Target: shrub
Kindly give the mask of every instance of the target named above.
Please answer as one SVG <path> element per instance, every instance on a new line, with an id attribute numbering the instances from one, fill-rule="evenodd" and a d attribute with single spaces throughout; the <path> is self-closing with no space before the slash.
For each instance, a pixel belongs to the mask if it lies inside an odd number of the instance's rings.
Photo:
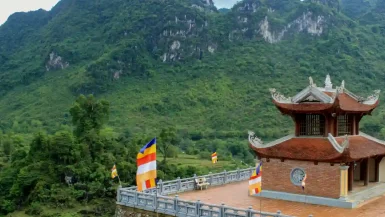
<path id="1" fill-rule="evenodd" d="M 43 210 L 40 204 L 36 202 L 33 202 L 25 212 L 25 213 L 29 215 L 33 215 L 37 216 L 40 215 L 43 211 Z"/>

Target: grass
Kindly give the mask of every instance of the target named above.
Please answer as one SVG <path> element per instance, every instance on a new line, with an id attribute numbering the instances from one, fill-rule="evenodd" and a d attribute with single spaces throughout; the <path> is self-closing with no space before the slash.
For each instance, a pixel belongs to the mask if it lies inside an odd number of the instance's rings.
<path id="1" fill-rule="evenodd" d="M 196 155 L 178 154 L 178 158 L 167 158 L 167 162 L 171 164 L 175 164 L 179 165 L 188 166 L 205 167 L 214 172 L 218 172 L 222 171 L 227 168 L 246 168 L 249 166 L 247 166 L 241 162 L 242 161 L 231 159 L 233 160 L 221 160 L 219 156 L 216 164 L 213 164 L 211 160 L 209 159 L 201 159 Z M 164 158 L 161 154 L 157 154 L 157 158 L 160 160 Z"/>

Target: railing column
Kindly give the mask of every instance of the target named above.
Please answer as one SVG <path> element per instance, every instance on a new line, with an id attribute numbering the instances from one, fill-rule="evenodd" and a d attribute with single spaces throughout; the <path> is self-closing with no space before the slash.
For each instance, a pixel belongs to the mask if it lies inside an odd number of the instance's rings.
<path id="1" fill-rule="evenodd" d="M 237 173 L 236 180 L 239 181 L 240 181 L 240 171 L 238 167 L 237 169 Z"/>
<path id="2" fill-rule="evenodd" d="M 209 182 L 211 186 L 213 183 L 213 177 L 212 172 L 209 172 Z"/>
<path id="3" fill-rule="evenodd" d="M 121 202 L 121 188 L 123 187 L 119 185 L 118 189 L 117 190 L 117 202 Z"/>
<path id="4" fill-rule="evenodd" d="M 197 200 L 196 207 L 196 216 L 199 217 L 200 215 L 200 202 L 201 204 L 200 200 Z"/>
<path id="5" fill-rule="evenodd" d="M 134 204 L 137 205 L 138 205 L 139 201 L 138 195 L 138 191 L 135 191 L 134 194 L 134 200 L 135 198 Z"/>
<path id="6" fill-rule="evenodd" d="M 179 213 L 178 212 L 178 202 L 179 198 L 178 200 L 178 195 L 176 195 L 174 201 L 174 206 L 175 214 Z"/>
<path id="7" fill-rule="evenodd" d="M 177 179 L 177 191 L 180 191 L 181 187 L 181 181 L 179 176 Z"/>
<path id="8" fill-rule="evenodd" d="M 227 181 L 227 172 L 228 171 L 224 170 L 224 185 Z"/>
<path id="9" fill-rule="evenodd" d="M 311 215 L 310 213 L 309 217 L 313 217 L 312 213 Z"/>
<path id="10" fill-rule="evenodd" d="M 221 217 L 225 217 L 225 205 L 226 204 L 222 203 L 221 208 Z"/>
<path id="11" fill-rule="evenodd" d="M 158 195 L 157 194 L 153 195 L 154 197 L 154 202 L 153 200 L 154 207 L 154 211 L 156 211 L 158 206 L 157 204 L 159 203 L 157 201 L 158 197 L 157 199 Z"/>
<path id="12" fill-rule="evenodd" d="M 280 217 L 281 215 L 281 211 L 279 209 L 277 212 L 277 217 Z"/>
<path id="13" fill-rule="evenodd" d="M 160 190 L 157 192 L 162 195 L 163 195 L 163 182 L 161 178 L 158 182 L 158 185 Z"/>
<path id="14" fill-rule="evenodd" d="M 246 214 L 247 217 L 252 217 L 252 208 L 253 207 L 249 206 Z"/>

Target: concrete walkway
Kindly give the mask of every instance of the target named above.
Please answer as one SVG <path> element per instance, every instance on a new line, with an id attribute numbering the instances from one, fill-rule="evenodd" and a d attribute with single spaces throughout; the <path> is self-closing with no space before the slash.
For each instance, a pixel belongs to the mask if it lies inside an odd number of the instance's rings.
<path id="1" fill-rule="evenodd" d="M 251 206 L 256 210 L 261 210 L 267 212 L 275 212 L 279 209 L 283 214 L 301 217 L 308 217 L 310 213 L 315 217 L 385 217 L 385 195 L 380 195 L 373 199 L 366 201 L 360 205 L 360 207 L 353 209 L 346 209 L 301 203 L 269 199 L 248 196 L 248 181 L 241 182 L 215 187 L 209 187 L 209 189 L 201 191 L 194 191 L 178 194 L 179 198 L 189 200 L 198 200 L 198 199 L 207 203 L 216 204 L 221 204 L 223 203 L 230 206 L 242 208 L 247 208 Z M 373 187 L 372 193 L 378 193 L 379 188 L 385 189 L 385 185 L 380 184 Z M 356 198 L 365 200 L 365 195 L 359 194 L 359 191 L 355 196 Z"/>

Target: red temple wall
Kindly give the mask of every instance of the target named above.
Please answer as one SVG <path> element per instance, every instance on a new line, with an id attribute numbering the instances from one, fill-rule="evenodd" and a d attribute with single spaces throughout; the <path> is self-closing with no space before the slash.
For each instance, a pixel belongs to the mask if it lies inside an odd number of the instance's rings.
<path id="1" fill-rule="evenodd" d="M 302 194 L 333 198 L 340 198 L 340 169 L 338 164 L 332 166 L 328 163 L 319 163 L 316 165 L 312 162 L 288 160 L 282 161 L 278 159 L 270 159 L 270 162 L 266 162 L 266 159 L 263 159 L 262 188 L 264 190 L 277 191 L 298 194 Z M 292 183 L 290 177 L 291 171 L 295 168 L 300 168 L 304 169 L 307 175 L 305 192 L 303 192 L 301 186 L 297 186 Z"/>

